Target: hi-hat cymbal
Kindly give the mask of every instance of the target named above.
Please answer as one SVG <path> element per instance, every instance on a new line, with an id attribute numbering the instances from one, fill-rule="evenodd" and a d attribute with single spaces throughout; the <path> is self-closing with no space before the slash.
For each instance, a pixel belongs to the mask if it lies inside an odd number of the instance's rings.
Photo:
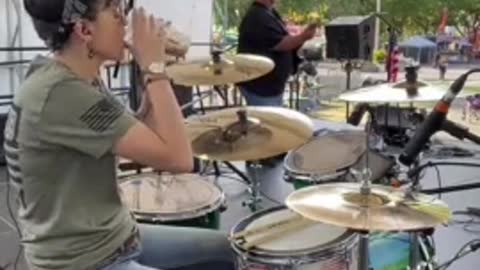
<path id="1" fill-rule="evenodd" d="M 387 103 L 391 102 L 395 103 L 408 102 L 424 102 L 440 100 L 446 92 L 446 89 L 442 89 L 441 87 L 434 86 L 424 82 L 417 82 L 416 84 L 417 90 L 415 94 L 409 94 L 407 90 L 409 84 L 405 82 L 375 85 L 345 93 L 339 96 L 340 100 L 351 102 L 383 103 Z"/>
<path id="2" fill-rule="evenodd" d="M 232 108 L 215 112 L 202 116 L 195 116 L 187 119 L 187 128 L 192 144 L 193 152 L 197 158 L 221 161 L 236 161 L 257 160 L 274 156 L 286 152 L 303 144 L 313 136 L 313 123 L 308 117 L 298 112 L 289 109 L 268 107 L 245 107 L 241 108 Z"/>
<path id="3" fill-rule="evenodd" d="M 447 223 L 451 216 L 451 212 L 446 204 L 430 195 L 416 194 L 411 198 L 402 191 L 389 187 L 375 185 L 371 186 L 371 195 L 362 195 L 360 191 L 361 184 L 351 183 L 340 183 L 338 184 L 327 184 L 310 187 L 296 191 L 287 198 L 286 203 L 289 208 L 307 218 L 328 224 L 364 231 L 410 231 L 431 228 L 442 223 Z"/>
<path id="4" fill-rule="evenodd" d="M 231 55 L 219 56 L 218 64 L 211 58 L 183 63 L 173 64 L 167 68 L 167 74 L 173 79 L 176 84 L 189 86 L 204 85 L 221 85 L 252 80 L 268 73 L 274 69 L 274 62 L 268 58 L 255 55 L 241 54 Z"/>

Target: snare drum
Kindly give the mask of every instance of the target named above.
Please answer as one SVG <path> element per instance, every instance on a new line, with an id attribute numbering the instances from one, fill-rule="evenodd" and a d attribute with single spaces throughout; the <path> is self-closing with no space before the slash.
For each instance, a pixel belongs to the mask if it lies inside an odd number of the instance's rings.
<path id="1" fill-rule="evenodd" d="M 285 270 L 289 269 L 304 270 L 319 270 L 323 269 L 334 270 L 352 270 L 357 269 L 358 239 L 357 235 L 343 228 L 331 226 L 319 223 L 313 223 L 289 233 L 283 233 L 277 238 L 271 241 L 260 244 L 247 252 L 238 241 L 232 241 L 232 247 L 236 254 L 237 269 L 244 270 L 248 269 L 263 270 Z M 245 230 L 250 230 L 297 216 L 294 212 L 282 206 L 260 211 L 242 220 L 232 229 L 231 234 L 235 234 Z M 263 235 L 251 235 L 242 240 L 246 242 L 254 240 Z"/>
<path id="2" fill-rule="evenodd" d="M 119 186 L 121 197 L 124 203 L 132 212 L 138 222 L 160 224 L 207 228 L 212 229 L 218 229 L 220 224 L 220 212 L 225 210 L 225 195 L 221 190 L 198 175 L 189 174 L 177 175 L 161 175 L 154 173 L 146 173 L 128 177 Z"/>
<path id="3" fill-rule="evenodd" d="M 332 132 L 314 137 L 311 141 L 292 151 L 285 157 L 285 180 L 292 183 L 296 189 L 318 184 L 323 184 L 335 182 L 352 182 L 357 181 L 349 173 L 350 169 L 363 170 L 365 165 L 366 139 L 366 135 L 363 131 L 350 130 L 348 131 Z M 394 165 L 394 161 L 374 151 L 369 151 L 369 166 L 372 173 L 372 181 L 380 179 Z"/>

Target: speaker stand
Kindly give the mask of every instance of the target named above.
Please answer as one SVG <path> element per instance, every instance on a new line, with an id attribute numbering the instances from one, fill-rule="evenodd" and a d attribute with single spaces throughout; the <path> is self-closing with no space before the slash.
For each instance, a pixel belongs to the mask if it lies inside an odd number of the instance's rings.
<path id="1" fill-rule="evenodd" d="M 351 89 L 351 77 L 353 70 L 353 63 L 351 59 L 349 58 L 348 58 L 346 63 L 345 64 L 346 80 L 346 91 L 352 90 Z M 347 101 L 346 104 L 346 119 L 348 120 L 350 113 L 350 102 Z"/>

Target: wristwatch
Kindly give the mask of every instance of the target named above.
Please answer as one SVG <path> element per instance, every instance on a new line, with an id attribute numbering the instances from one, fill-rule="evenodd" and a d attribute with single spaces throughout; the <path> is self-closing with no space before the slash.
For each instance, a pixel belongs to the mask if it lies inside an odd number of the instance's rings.
<path id="1" fill-rule="evenodd" d="M 166 73 L 165 63 L 161 62 L 152 62 L 146 69 L 142 70 L 144 82 L 145 87 L 152 82 L 160 80 L 169 80 L 169 78 L 167 74 Z"/>
<path id="2" fill-rule="evenodd" d="M 151 64 L 147 66 L 145 70 L 142 71 L 146 74 L 148 73 L 151 74 L 158 74 L 165 73 L 166 71 L 166 66 L 164 62 L 152 62 Z"/>

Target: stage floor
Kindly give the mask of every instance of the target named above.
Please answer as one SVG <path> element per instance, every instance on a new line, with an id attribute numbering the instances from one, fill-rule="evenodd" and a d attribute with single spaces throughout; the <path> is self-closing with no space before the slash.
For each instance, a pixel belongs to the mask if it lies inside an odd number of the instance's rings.
<path id="1" fill-rule="evenodd" d="M 242 218 L 251 214 L 249 209 L 242 206 L 242 202 L 246 200 L 248 194 L 244 184 L 234 179 L 235 175 L 225 174 L 215 181 L 223 190 L 227 196 L 228 209 L 221 216 L 221 230 L 227 232 Z M 464 231 L 464 225 L 439 226 L 434 234 L 438 261 L 442 262 L 454 256 L 458 249 L 471 239 L 480 238 L 480 226 L 468 228 L 471 232 Z M 13 261 L 18 249 L 18 240 L 16 232 L 6 206 L 6 189 L 5 174 L 2 167 L 0 174 L 0 267 Z M 264 198 L 261 205 L 264 209 L 276 205 L 276 201 L 280 203 L 293 191 L 292 185 L 283 181 L 283 167 L 280 162 L 277 167 L 263 170 L 260 174 L 262 193 L 270 199 Z M 480 169 L 473 169 L 453 167 L 441 167 L 440 169 L 443 185 L 462 184 L 480 182 Z M 443 199 L 454 211 L 463 210 L 468 206 L 480 207 L 480 189 L 447 194 L 443 195 Z M 453 264 L 451 269 L 462 270 L 472 270 L 480 265 L 480 250 Z M 425 188 L 433 188 L 438 186 L 435 169 L 429 169 L 422 182 Z M 239 169 L 245 170 L 245 163 L 234 163 Z M 22 259 L 19 269 L 27 269 Z M 399 252 L 393 249 L 388 251 L 392 253 Z M 459 161 L 450 159 L 447 161 Z M 461 161 L 472 161 L 464 159 Z"/>

